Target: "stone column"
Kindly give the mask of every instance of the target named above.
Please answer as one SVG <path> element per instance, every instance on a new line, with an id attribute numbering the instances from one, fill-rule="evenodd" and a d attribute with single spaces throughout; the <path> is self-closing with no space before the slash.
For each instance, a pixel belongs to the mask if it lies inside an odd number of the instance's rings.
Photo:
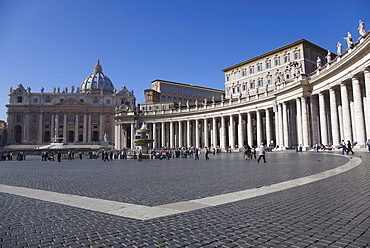
<path id="1" fill-rule="evenodd" d="M 299 145 L 303 144 L 303 140 L 302 123 L 302 110 L 300 98 L 297 98 L 296 100 L 297 118 L 296 117 L 297 125 L 297 131 L 298 145 Z"/>
<path id="2" fill-rule="evenodd" d="M 92 115 L 90 112 L 88 115 L 88 119 L 87 134 L 87 142 L 91 143 L 90 142 L 93 140 L 91 139 L 92 133 Z"/>
<path id="3" fill-rule="evenodd" d="M 312 139 L 312 144 L 314 145 L 318 143 L 320 143 L 320 136 L 319 121 L 318 96 L 319 95 L 311 95 L 311 117 L 311 121 Z"/>
<path id="4" fill-rule="evenodd" d="M 63 142 L 66 142 L 67 138 L 67 114 L 64 114 L 63 125 Z"/>
<path id="5" fill-rule="evenodd" d="M 55 134 L 55 115 L 53 112 L 51 115 L 51 129 L 50 136 L 51 142 L 52 142 L 56 141 L 54 140 Z"/>
<path id="6" fill-rule="evenodd" d="M 279 105 L 278 103 L 278 119 L 279 127 L 278 131 L 279 135 L 279 141 L 280 143 L 278 144 L 280 148 L 282 148 L 286 146 L 288 144 L 284 144 L 284 127 L 285 129 L 283 122 L 283 110 L 281 102 Z"/>
<path id="7" fill-rule="evenodd" d="M 54 135 L 55 139 L 55 142 L 60 142 L 59 139 L 59 114 L 58 111 L 55 115 L 55 131 Z"/>
<path id="8" fill-rule="evenodd" d="M 195 147 L 199 148 L 199 119 L 196 119 L 195 122 Z"/>
<path id="9" fill-rule="evenodd" d="M 220 143 L 220 147 L 221 149 L 225 149 L 226 145 L 226 140 L 225 125 L 225 120 L 224 116 L 221 116 L 221 128 L 220 132 L 221 130 Z"/>
<path id="10" fill-rule="evenodd" d="M 100 113 L 99 116 L 99 139 L 100 143 L 102 141 L 104 141 L 104 120 L 103 122 L 104 113 Z"/>
<path id="11" fill-rule="evenodd" d="M 365 121 L 363 108 L 361 91 L 360 82 L 358 77 L 353 77 L 352 80 L 353 95 L 354 103 L 354 111 L 355 125 L 352 127 L 356 128 L 356 140 L 353 140 L 353 142 L 357 141 L 359 146 L 361 145 L 364 146 L 367 139 L 365 133 L 365 127 L 364 125 Z"/>
<path id="12" fill-rule="evenodd" d="M 352 132 L 351 123 L 350 110 L 349 103 L 348 92 L 346 84 L 343 82 L 342 81 L 340 85 L 341 93 L 342 108 L 344 136 L 342 139 L 346 140 L 344 141 L 351 140 L 352 140 Z"/>
<path id="13" fill-rule="evenodd" d="M 8 126 L 7 127 L 8 129 L 7 142 L 5 143 L 9 144 L 13 144 L 14 142 L 15 137 L 14 130 L 14 116 L 13 112 L 10 112 L 8 108 L 7 117 L 7 122 Z"/>
<path id="14" fill-rule="evenodd" d="M 134 144 L 134 140 L 133 142 L 135 135 L 135 123 L 131 123 L 131 129 L 130 133 L 131 143 L 130 145 L 131 149 L 134 149 L 135 145 Z"/>
<path id="15" fill-rule="evenodd" d="M 83 142 L 86 143 L 87 143 L 88 139 L 87 141 L 87 130 L 88 126 L 87 128 L 88 119 L 87 114 L 84 114 L 83 125 Z"/>
<path id="16" fill-rule="evenodd" d="M 239 148 L 243 148 L 244 144 L 244 140 L 243 125 L 243 121 L 242 114 L 239 113 L 238 116 L 238 146 Z"/>
<path id="17" fill-rule="evenodd" d="M 30 134 L 29 129 L 29 111 L 26 111 L 24 114 L 24 123 L 23 128 L 24 126 L 23 133 L 23 140 L 20 142 L 29 142 L 29 132 Z"/>
<path id="18" fill-rule="evenodd" d="M 170 148 L 173 148 L 174 146 L 174 129 L 173 122 L 171 119 L 169 126 L 170 124 Z"/>
<path id="19" fill-rule="evenodd" d="M 304 96 L 302 97 L 301 98 L 302 116 L 302 121 L 303 145 L 304 147 L 308 147 L 310 146 L 309 139 L 309 132 L 308 119 L 308 115 L 306 98 Z"/>
<path id="20" fill-rule="evenodd" d="M 190 131 L 191 133 L 190 126 L 190 121 L 188 118 L 187 123 L 187 147 L 191 147 L 191 140 Z"/>
<path id="21" fill-rule="evenodd" d="M 370 68 L 365 68 L 364 73 L 365 88 L 366 94 L 366 104 L 367 108 L 365 109 L 366 125 L 365 124 L 366 129 L 367 139 L 370 139 L 370 107 L 369 109 L 370 103 Z"/>
<path id="22" fill-rule="evenodd" d="M 204 118 L 204 147 L 209 147 L 208 136 L 208 127 L 207 118 Z"/>
<path id="23" fill-rule="evenodd" d="M 157 133 L 157 127 L 155 121 L 152 126 L 153 130 L 152 132 L 153 140 L 154 140 L 153 143 L 153 148 L 158 148 Z"/>
<path id="24" fill-rule="evenodd" d="M 182 147 L 183 145 L 183 138 L 182 125 L 182 121 L 178 121 L 178 133 L 179 147 Z"/>
<path id="25" fill-rule="evenodd" d="M 275 135 L 276 139 L 275 143 L 276 142 L 275 146 L 279 146 L 280 149 L 280 145 L 278 145 L 282 142 L 280 142 L 280 138 L 279 134 L 280 136 L 279 127 L 280 129 L 279 122 L 279 112 L 275 110 L 274 115 L 275 113 Z"/>
<path id="26" fill-rule="evenodd" d="M 38 135 L 38 142 L 43 142 L 43 127 L 42 129 L 43 125 L 43 112 L 41 111 L 39 115 Z M 52 124 L 52 121 L 51 122 Z"/>
<path id="27" fill-rule="evenodd" d="M 271 143 L 272 138 L 271 137 L 271 114 L 268 108 L 266 110 L 265 108 L 266 122 L 266 146 L 269 146 Z"/>
<path id="28" fill-rule="evenodd" d="M 79 116 L 76 112 L 75 117 L 75 122 L 74 124 L 75 126 L 74 133 L 75 131 L 74 135 L 75 133 L 74 141 L 77 142 L 78 142 L 78 137 L 79 137 L 78 133 L 79 127 Z"/>
<path id="29" fill-rule="evenodd" d="M 166 135 L 165 122 L 162 122 L 161 125 L 161 147 L 166 147 Z"/>
<path id="30" fill-rule="evenodd" d="M 217 142 L 218 144 L 218 140 L 217 133 L 218 132 L 217 125 L 217 121 L 216 117 L 213 117 L 212 122 L 213 127 L 212 130 L 213 136 L 212 134 L 213 142 L 212 140 L 213 144 L 213 147 L 217 147 L 218 146 Z"/>
<path id="31" fill-rule="evenodd" d="M 284 142 L 284 146 L 289 147 L 291 145 L 290 142 L 290 137 L 289 132 L 290 126 L 288 120 L 288 110 L 287 103 L 285 102 L 283 102 L 282 107 L 282 116 L 283 126 L 282 124 L 283 132 Z"/>
<path id="32" fill-rule="evenodd" d="M 235 146 L 235 129 L 233 117 L 231 114 L 229 118 L 230 119 L 229 130 L 229 147 L 230 145 L 232 150 Z"/>
<path id="33" fill-rule="evenodd" d="M 257 137 L 257 146 L 259 146 L 262 142 L 262 126 L 261 115 L 259 110 L 257 110 L 256 113 L 256 121 Z"/>
<path id="34" fill-rule="evenodd" d="M 248 112 L 247 115 L 247 136 L 248 144 L 249 146 L 253 146 L 254 145 L 253 142 L 253 133 L 252 126 L 253 128 L 252 123 L 252 117 L 251 112 Z"/>
<path id="35" fill-rule="evenodd" d="M 322 91 L 319 94 L 319 104 L 320 126 L 321 142 L 323 145 L 327 145 L 329 142 L 328 143 L 327 126 L 326 114 L 325 101 L 325 97 Z"/>
<path id="36" fill-rule="evenodd" d="M 333 145 L 338 145 L 340 142 L 340 136 L 338 120 L 338 113 L 336 97 L 336 93 L 334 89 L 330 87 L 329 91 L 330 111 L 331 122 L 332 140 Z"/>

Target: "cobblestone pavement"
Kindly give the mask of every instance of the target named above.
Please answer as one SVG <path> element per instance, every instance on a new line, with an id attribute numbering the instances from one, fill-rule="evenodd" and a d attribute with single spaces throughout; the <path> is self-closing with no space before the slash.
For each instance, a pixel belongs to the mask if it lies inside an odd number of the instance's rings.
<path id="1" fill-rule="evenodd" d="M 310 184 L 250 199 L 222 205 L 144 221 L 115 216 L 13 195 L 0 193 L 0 247 L 129 247 L 370 247 L 370 153 L 359 153 L 363 163 L 350 171 Z M 25 161 L 0 162 L 0 184 L 20 186 L 150 206 L 160 205 L 264 186 L 322 172 L 346 163 L 351 156 L 335 156 L 330 154 L 309 152 L 305 153 L 275 152 L 267 154 L 267 163 L 257 164 L 255 160 L 246 162 L 240 154 L 224 154 L 212 156 L 209 161 L 184 159 L 164 160 L 147 160 L 140 163 L 132 160 L 120 160 L 105 162 L 98 160 L 80 160 L 57 162 L 41 162 L 41 158 L 31 156 Z"/>

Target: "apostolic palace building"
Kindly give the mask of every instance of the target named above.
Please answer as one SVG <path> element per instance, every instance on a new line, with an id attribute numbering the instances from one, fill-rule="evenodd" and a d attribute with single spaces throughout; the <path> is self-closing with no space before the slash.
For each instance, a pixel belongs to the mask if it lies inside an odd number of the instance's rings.
<path id="1" fill-rule="evenodd" d="M 154 142 L 153 147 L 228 147 L 242 147 L 247 144 L 257 145 L 263 142 L 273 146 L 286 147 L 298 146 L 311 147 L 316 144 L 331 144 L 338 145 L 342 140 L 356 142 L 362 146 L 370 136 L 370 33 L 365 31 L 364 24 L 360 20 L 358 29 L 360 38 L 353 40 L 350 32 L 338 42 L 336 54 L 303 39 L 229 67 L 223 70 L 225 78 L 225 95 L 220 98 L 209 95 L 202 100 L 175 102 L 172 95 L 170 103 L 167 107 L 152 107 L 162 99 L 147 98 L 143 108 L 138 111 L 126 110 L 118 110 L 115 115 L 116 135 L 115 143 L 117 150 L 126 147 L 134 147 L 133 138 L 136 130 L 144 122 L 151 131 Z M 342 50 L 342 42 L 346 43 Z"/>

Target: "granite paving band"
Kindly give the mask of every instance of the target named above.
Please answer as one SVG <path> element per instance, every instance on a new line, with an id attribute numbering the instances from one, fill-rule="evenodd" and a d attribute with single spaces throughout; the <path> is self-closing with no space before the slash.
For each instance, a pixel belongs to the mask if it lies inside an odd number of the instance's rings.
<path id="1" fill-rule="evenodd" d="M 361 163 L 361 159 L 357 157 L 351 157 L 351 159 L 345 164 L 336 168 L 323 172 L 308 176 L 258 188 L 251 189 L 225 194 L 186 201 L 162 205 L 153 207 L 141 205 L 120 202 L 82 196 L 54 192 L 42 190 L 19 187 L 0 184 L 0 192 L 46 201 L 89 210 L 101 212 L 109 214 L 141 220 L 147 220 L 190 211 L 208 207 L 230 203 L 268 194 L 318 181 L 347 171 L 357 166 Z"/>

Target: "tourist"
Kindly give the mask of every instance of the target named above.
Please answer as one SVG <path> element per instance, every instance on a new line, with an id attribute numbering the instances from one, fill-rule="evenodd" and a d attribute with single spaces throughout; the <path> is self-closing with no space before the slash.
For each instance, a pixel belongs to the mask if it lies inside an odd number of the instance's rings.
<path id="1" fill-rule="evenodd" d="M 259 157 L 257 161 L 259 164 L 259 162 L 261 159 L 262 157 L 264 161 L 265 164 L 266 162 L 266 160 L 265 155 L 266 151 L 264 143 L 261 143 L 261 144 L 258 150 L 259 150 Z"/>

